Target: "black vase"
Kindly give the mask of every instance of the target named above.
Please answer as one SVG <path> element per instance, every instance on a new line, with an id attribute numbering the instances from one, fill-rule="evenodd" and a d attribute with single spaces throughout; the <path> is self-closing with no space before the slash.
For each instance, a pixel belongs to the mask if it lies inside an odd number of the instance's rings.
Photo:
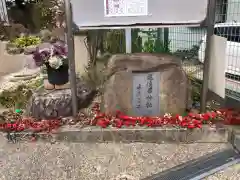
<path id="1" fill-rule="evenodd" d="M 65 65 L 67 64 L 61 66 L 57 69 L 52 68 L 52 67 L 48 65 L 50 64 L 46 64 L 47 70 L 48 80 L 50 84 L 57 85 L 61 85 L 65 84 L 69 81 L 69 77 L 68 70 L 69 69 L 68 65 Z"/>

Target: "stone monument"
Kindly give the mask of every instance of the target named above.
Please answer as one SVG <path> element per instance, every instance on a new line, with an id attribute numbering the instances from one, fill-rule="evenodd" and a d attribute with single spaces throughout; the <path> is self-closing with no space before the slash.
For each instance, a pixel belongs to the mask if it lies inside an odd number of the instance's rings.
<path id="1" fill-rule="evenodd" d="M 102 109 L 107 113 L 114 114 L 117 109 L 129 115 L 137 115 L 148 116 L 163 115 L 166 113 L 181 114 L 185 112 L 185 110 L 191 106 L 191 90 L 190 81 L 181 67 L 181 60 L 173 55 L 163 54 L 137 53 L 132 54 L 115 55 L 110 58 L 107 67 L 107 71 L 109 78 L 105 85 L 105 91 L 103 96 Z"/>

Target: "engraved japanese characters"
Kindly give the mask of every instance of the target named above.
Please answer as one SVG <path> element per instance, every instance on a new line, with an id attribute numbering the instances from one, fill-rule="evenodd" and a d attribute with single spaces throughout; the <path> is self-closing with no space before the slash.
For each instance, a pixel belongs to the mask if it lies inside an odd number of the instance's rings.
<path id="1" fill-rule="evenodd" d="M 134 114 L 147 116 L 150 115 L 157 115 L 160 113 L 159 94 L 159 85 L 160 73 L 158 72 L 153 72 L 147 73 L 133 73 L 133 94 L 132 98 L 133 110 Z"/>

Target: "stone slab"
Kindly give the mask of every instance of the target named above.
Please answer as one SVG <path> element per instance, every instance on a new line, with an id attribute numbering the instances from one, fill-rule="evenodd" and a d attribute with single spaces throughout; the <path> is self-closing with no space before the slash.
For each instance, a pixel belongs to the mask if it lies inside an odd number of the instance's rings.
<path id="1" fill-rule="evenodd" d="M 240 134 L 236 134 L 234 137 L 233 141 L 233 145 L 240 153 Z"/>
<path id="2" fill-rule="evenodd" d="M 229 136 L 229 132 L 226 127 L 216 128 L 210 128 L 207 126 L 205 126 L 201 129 L 197 129 L 189 130 L 191 129 L 168 128 L 155 128 L 137 127 L 117 129 L 113 128 L 107 128 L 103 129 L 99 127 L 76 128 L 72 127 L 62 127 L 57 131 L 50 134 L 48 133 L 41 133 L 37 134 L 40 140 L 48 141 L 54 139 L 54 141 L 61 141 L 74 142 L 81 143 L 79 142 L 98 143 L 113 142 L 120 143 L 118 142 L 127 143 L 137 142 L 150 143 L 156 143 L 160 144 L 169 143 L 227 143 Z M 24 136 L 24 133 L 18 133 L 17 136 L 18 137 Z"/>

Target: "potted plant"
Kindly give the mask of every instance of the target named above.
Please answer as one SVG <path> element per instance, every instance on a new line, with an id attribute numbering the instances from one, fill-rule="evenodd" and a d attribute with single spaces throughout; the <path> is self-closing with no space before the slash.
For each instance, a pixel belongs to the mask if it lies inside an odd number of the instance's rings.
<path id="1" fill-rule="evenodd" d="M 46 65 L 47 69 L 48 81 L 47 83 L 53 86 L 50 86 L 45 84 L 45 88 L 48 89 L 53 89 L 55 86 L 55 89 L 59 89 L 61 88 L 56 88 L 68 83 L 69 79 L 68 69 L 69 69 L 68 63 L 67 52 L 67 47 L 65 43 L 60 43 L 56 42 L 45 48 L 41 49 L 40 50 L 38 46 L 33 54 L 33 58 L 37 66 L 39 66 Z"/>

